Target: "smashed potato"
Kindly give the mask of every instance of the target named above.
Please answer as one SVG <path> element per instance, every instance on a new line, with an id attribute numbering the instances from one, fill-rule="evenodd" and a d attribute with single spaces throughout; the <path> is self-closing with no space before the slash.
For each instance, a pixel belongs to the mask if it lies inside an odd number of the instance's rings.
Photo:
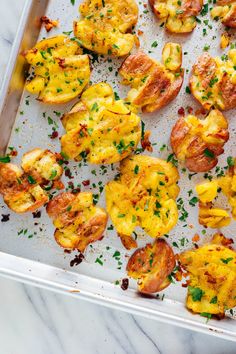
<path id="1" fill-rule="evenodd" d="M 229 205 L 231 206 L 232 217 L 236 220 L 236 159 L 231 159 L 231 164 L 225 176 L 220 177 L 214 180 L 200 184 L 196 186 L 196 191 L 198 195 L 199 203 L 199 223 L 207 227 L 218 228 L 229 225 L 231 221 L 230 215 L 227 211 L 222 208 L 217 208 L 213 206 L 213 201 L 217 196 L 219 190 L 227 197 Z"/>
<path id="2" fill-rule="evenodd" d="M 202 54 L 195 65 L 193 67 L 192 75 L 190 79 L 190 88 L 192 93 L 204 108 L 208 110 L 213 107 L 222 110 L 228 110 L 236 107 L 236 73 L 235 69 L 236 61 L 236 49 L 230 49 L 228 54 L 221 57 L 212 57 L 207 53 Z"/>
<path id="3" fill-rule="evenodd" d="M 82 51 L 77 42 L 64 35 L 59 35 L 57 36 L 42 40 L 35 45 L 35 47 L 29 50 L 24 53 L 26 61 L 33 66 L 34 70 L 33 78 L 26 83 L 26 89 L 33 94 L 38 94 L 38 100 L 46 103 L 55 104 L 68 102 L 80 94 L 88 83 L 90 78 L 90 68 L 88 55 L 82 55 Z"/>
<path id="4" fill-rule="evenodd" d="M 83 47 L 100 54 L 105 54 L 116 56 L 123 56 L 128 54 L 134 46 L 135 40 L 135 36 L 131 32 L 133 27 L 137 23 L 138 17 L 138 6 L 134 0 L 84 0 L 79 9 L 83 19 L 78 21 L 74 21 L 74 34 L 78 39 Z"/>
<path id="5" fill-rule="evenodd" d="M 142 52 L 131 55 L 124 61 L 119 71 L 120 75 L 123 77 L 122 83 L 125 85 L 130 85 L 132 89 L 128 92 L 127 101 L 129 102 L 134 106 L 141 108 L 143 112 L 152 112 L 165 106 L 176 97 L 182 87 L 184 71 L 181 67 L 182 61 L 182 50 L 180 45 L 175 43 L 167 43 L 164 48 L 162 54 L 162 58 L 163 64 L 159 63 Z"/>
<path id="6" fill-rule="evenodd" d="M 230 28 L 236 28 L 236 4 L 235 0 L 218 0 L 217 2 L 216 0 L 216 5 L 211 11 L 211 16 L 216 20 L 220 19 L 222 23 L 226 26 Z"/>
<path id="7" fill-rule="evenodd" d="M 43 188 L 48 182 L 58 180 L 63 172 L 62 168 L 57 162 L 57 156 L 48 150 L 35 149 L 23 155 L 21 168 L 11 163 L 0 163 L 0 192 L 3 196 L 3 199 L 10 209 L 17 213 L 22 213 L 30 211 L 34 211 L 46 203 L 49 199 L 48 193 Z"/>
<path id="8" fill-rule="evenodd" d="M 229 140 L 228 124 L 226 119 L 219 110 L 212 110 L 203 121 L 193 115 L 189 115 L 185 117 L 180 117 L 174 126 L 171 133 L 171 145 L 174 152 L 178 159 L 184 162 L 190 171 L 197 172 L 203 172 L 208 171 L 217 165 L 218 159 L 217 157 L 224 152 L 223 146 Z"/>
<path id="9" fill-rule="evenodd" d="M 137 226 L 142 227 L 151 237 L 155 238 L 159 237 L 168 232 L 174 227 L 178 219 L 178 212 L 175 200 L 178 196 L 179 190 L 177 183 L 179 177 L 177 169 L 170 163 L 160 159 L 143 155 L 136 155 L 127 158 L 121 162 L 119 179 L 107 183 L 105 189 L 107 210 L 116 229 L 122 241 L 126 238 L 126 243 L 123 241 L 124 247 L 128 243 L 129 249 L 135 246 L 134 242 L 127 242 L 130 239 L 133 232 Z"/>
<path id="10" fill-rule="evenodd" d="M 174 269 L 175 265 L 175 257 L 172 248 L 168 245 L 166 241 L 162 239 L 158 239 L 152 244 L 148 244 L 144 247 L 137 250 L 133 253 L 129 260 L 126 268 L 129 276 L 133 278 L 138 280 L 138 290 L 143 293 L 155 293 L 161 291 L 165 288 L 170 284 L 170 280 L 168 277 Z"/>
<path id="11" fill-rule="evenodd" d="M 236 304 L 236 252 L 233 250 L 227 247 L 230 242 L 225 242 L 228 240 L 221 235 L 216 234 L 211 243 L 203 245 L 197 249 L 184 252 L 180 256 L 181 265 L 186 269 L 189 275 L 190 279 L 188 288 L 188 292 L 186 304 L 187 308 L 196 313 L 204 313 L 216 315 L 223 317 L 226 309 L 233 308 Z"/>
<path id="12" fill-rule="evenodd" d="M 107 215 L 104 209 L 98 207 L 93 204 L 93 197 L 92 193 L 84 192 L 76 194 L 73 194 L 69 192 L 65 192 L 58 195 L 51 200 L 50 201 L 47 206 L 47 214 L 53 219 L 53 223 L 56 228 L 56 230 L 54 234 L 56 242 L 62 247 L 68 249 L 76 249 L 83 253 L 89 244 L 101 239 L 107 223 Z"/>
<path id="13" fill-rule="evenodd" d="M 120 161 L 130 154 L 136 147 L 139 142 L 141 137 L 140 122 L 140 118 L 129 110 L 129 106 L 125 104 L 123 100 L 115 100 L 113 91 L 110 85 L 103 83 L 94 84 L 82 94 L 80 102 L 75 105 L 69 113 L 63 116 L 62 122 L 67 132 L 61 139 L 62 150 L 68 157 L 77 161 L 81 160 L 82 156 L 86 155 L 89 162 L 97 164 L 112 163 Z"/>
<path id="14" fill-rule="evenodd" d="M 176 0 L 149 0 L 150 5 L 154 13 L 157 17 L 159 19 L 165 23 L 165 27 L 169 32 L 176 33 L 188 33 L 193 31 L 197 23 L 196 18 L 199 14 L 201 10 L 203 4 L 203 0 L 184 0 L 180 1 Z"/>

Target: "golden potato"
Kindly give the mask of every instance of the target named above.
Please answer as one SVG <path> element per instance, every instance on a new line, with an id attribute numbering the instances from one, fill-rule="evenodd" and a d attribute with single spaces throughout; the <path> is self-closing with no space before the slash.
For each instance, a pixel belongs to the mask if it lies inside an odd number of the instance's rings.
<path id="1" fill-rule="evenodd" d="M 219 110 L 211 110 L 204 120 L 200 119 L 193 115 L 189 115 L 185 117 L 180 117 L 174 126 L 171 133 L 171 146 L 177 158 L 185 163 L 189 170 L 195 172 L 203 172 L 208 171 L 217 165 L 218 161 L 218 156 L 224 152 L 223 146 L 229 140 L 228 124 L 226 119 Z"/>
<path id="2" fill-rule="evenodd" d="M 81 160 L 83 155 L 87 155 L 87 159 L 90 163 L 101 164 L 106 164 L 120 161 L 130 154 L 136 147 L 139 142 L 141 137 L 140 122 L 140 118 L 129 110 L 129 105 L 126 105 L 123 100 L 115 100 L 113 91 L 110 85 L 101 82 L 90 87 L 82 94 L 81 99 L 72 109 L 69 113 L 63 116 L 62 122 L 67 132 L 61 139 L 61 145 L 63 153 L 67 155 L 69 159 Z"/>
<path id="3" fill-rule="evenodd" d="M 131 55 L 124 61 L 119 71 L 120 75 L 123 77 L 122 83 L 125 85 L 130 85 L 131 87 L 126 100 L 136 107 L 140 107 L 143 112 L 152 112 L 165 106 L 176 97 L 180 90 L 183 82 L 184 71 L 181 67 L 182 59 L 182 50 L 180 45 L 175 43 L 167 43 L 163 50 L 162 57 L 163 65 L 148 56 L 145 53 L 141 52 Z"/>
<path id="4" fill-rule="evenodd" d="M 153 244 L 148 244 L 144 247 L 136 250 L 129 259 L 127 266 L 127 271 L 129 276 L 133 278 L 138 280 L 138 290 L 143 293 L 155 293 L 161 291 L 165 288 L 170 284 L 170 280 L 168 277 L 174 269 L 175 265 L 175 257 L 172 248 L 168 245 L 166 241 L 162 239 L 156 239 Z"/>
<path id="5" fill-rule="evenodd" d="M 211 16 L 216 20 L 220 19 L 223 24 L 228 27 L 232 28 L 236 28 L 236 4 L 235 0 L 229 0 L 231 1 L 225 0 L 218 0 L 220 1 L 216 1 L 216 5 L 211 11 Z"/>
<path id="6" fill-rule="evenodd" d="M 206 313 L 216 315 L 223 317 L 225 310 L 236 306 L 236 252 L 226 246 L 232 242 L 224 242 L 227 240 L 221 235 L 216 234 L 211 243 L 204 245 L 197 249 L 186 251 L 180 255 L 180 260 L 181 264 L 187 271 L 190 278 L 189 282 L 187 300 L 186 307 L 196 313 Z"/>
<path id="7" fill-rule="evenodd" d="M 122 240 L 126 237 L 128 241 L 137 226 L 141 227 L 152 237 L 157 238 L 170 231 L 176 225 L 178 218 L 178 212 L 175 200 L 178 196 L 179 190 L 177 183 L 179 177 L 177 169 L 170 163 L 160 159 L 143 155 L 136 155 L 127 158 L 121 162 L 119 179 L 107 183 L 105 189 L 107 210 L 116 229 Z M 136 246 L 129 242 L 129 249 Z"/>
<path id="8" fill-rule="evenodd" d="M 17 213 L 32 212 L 45 204 L 49 199 L 48 193 L 43 189 L 44 185 L 53 180 L 59 179 L 63 172 L 62 167 L 57 162 L 57 156 L 48 150 L 35 149 L 23 155 L 21 170 L 18 166 L 11 163 L 0 163 L 0 192 L 3 196 L 3 199 L 10 209 Z"/>
<path id="9" fill-rule="evenodd" d="M 128 54 L 134 45 L 135 41 L 135 36 L 131 32 L 133 27 L 137 23 L 138 17 L 138 7 L 135 0 L 118 0 L 120 1 L 112 0 L 84 0 L 79 9 L 83 19 L 78 21 L 74 21 L 74 34 L 78 39 L 83 47 L 100 54 L 105 54 L 116 56 L 123 56 Z"/>
<path id="10" fill-rule="evenodd" d="M 208 53 L 202 54 L 193 68 L 192 74 L 190 78 L 190 89 L 195 98 L 201 103 L 204 108 L 208 110 L 213 107 L 223 110 L 231 109 L 236 107 L 236 73 L 235 69 L 236 61 L 236 49 L 231 49 L 226 56 L 212 58 Z"/>
<path id="11" fill-rule="evenodd" d="M 227 211 L 222 208 L 218 208 L 214 207 L 213 203 L 218 194 L 219 189 L 227 197 L 229 205 L 231 206 L 231 213 L 233 218 L 236 219 L 236 159 L 230 158 L 230 166 L 225 176 L 220 177 L 209 182 L 201 183 L 196 186 L 196 191 L 198 195 L 199 203 L 199 223 L 207 227 L 218 228 L 229 225 L 231 221 L 231 216 Z"/>
<path id="12" fill-rule="evenodd" d="M 76 249 L 83 253 L 89 244 L 101 239 L 107 223 L 107 215 L 104 209 L 94 206 L 92 193 L 85 192 L 76 194 L 73 194 L 68 192 L 64 192 L 51 199 L 47 206 L 47 213 L 52 219 L 56 230 L 54 234 L 56 242 L 62 247 L 68 249 Z"/>
<path id="13" fill-rule="evenodd" d="M 192 32 L 195 27 L 197 23 L 196 18 L 199 14 L 201 10 L 203 4 L 203 0 L 181 0 L 183 1 L 175 0 L 149 0 L 150 5 L 154 13 L 161 21 L 165 23 L 165 27 L 169 32 L 176 33 L 187 33 Z"/>
<path id="14" fill-rule="evenodd" d="M 24 53 L 26 61 L 34 67 L 34 77 L 26 83 L 26 89 L 33 94 L 38 94 L 38 100 L 46 103 L 55 104 L 68 102 L 80 94 L 88 83 L 90 78 L 90 68 L 88 55 L 81 55 L 82 51 L 77 42 L 64 35 L 60 35 L 42 40 L 35 45 L 35 47 L 29 50 Z"/>
<path id="15" fill-rule="evenodd" d="M 22 160 L 21 166 L 25 173 L 29 174 L 36 179 L 38 183 L 42 183 L 44 181 L 49 181 L 56 180 L 60 178 L 63 172 L 63 168 L 58 163 L 58 158 L 60 157 L 48 150 L 44 150 L 37 148 L 28 152 L 23 155 Z"/>

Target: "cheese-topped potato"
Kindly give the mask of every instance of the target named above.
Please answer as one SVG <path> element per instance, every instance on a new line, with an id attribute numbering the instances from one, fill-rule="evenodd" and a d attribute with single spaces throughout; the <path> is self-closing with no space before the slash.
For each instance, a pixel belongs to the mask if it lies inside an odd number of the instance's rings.
<path id="1" fill-rule="evenodd" d="M 175 200 L 178 196 L 179 190 L 177 183 L 179 177 L 177 169 L 170 163 L 158 158 L 142 155 L 136 155 L 127 158 L 121 162 L 119 179 L 107 183 L 105 189 L 107 210 L 122 242 L 126 247 L 128 238 L 131 238 L 133 231 L 139 226 L 143 228 L 147 234 L 154 238 L 157 238 L 168 232 L 176 225 L 178 218 L 178 212 Z M 129 249 L 136 245 L 131 242 L 131 246 L 128 242 Z M 127 242 L 123 242 L 124 237 Z"/>
<path id="2" fill-rule="evenodd" d="M 208 110 L 213 107 L 223 110 L 231 109 L 236 107 L 236 73 L 235 69 L 236 61 L 236 49 L 231 49 L 226 56 L 212 58 L 208 53 L 202 54 L 193 67 L 192 75 L 190 79 L 190 89 L 195 98 L 201 103 L 204 108 Z"/>
<path id="3" fill-rule="evenodd" d="M 48 193 L 44 189 L 44 185 L 57 179 L 59 179 L 63 172 L 61 167 L 57 161 L 57 155 L 47 150 L 35 149 L 23 155 L 21 168 L 11 163 L 0 163 L 0 192 L 3 196 L 3 199 L 10 209 L 17 213 L 32 212 L 45 204 L 49 199 Z"/>
<path id="4" fill-rule="evenodd" d="M 229 205 L 231 206 L 232 217 L 236 220 L 236 158 L 229 161 L 231 164 L 225 176 L 220 177 L 209 182 L 201 183 L 196 186 L 196 191 L 198 195 L 199 203 L 199 223 L 207 227 L 218 228 L 229 225 L 231 221 L 231 216 L 225 209 L 221 208 L 215 207 L 213 203 L 218 195 L 218 191 L 220 191 L 227 197 Z"/>
<path id="5" fill-rule="evenodd" d="M 186 251 L 180 255 L 180 260 L 181 264 L 187 271 L 189 275 L 189 282 L 187 299 L 186 304 L 187 308 L 196 313 L 205 313 L 224 317 L 225 310 L 232 308 L 236 306 L 236 252 L 233 250 L 227 247 L 227 239 L 217 234 L 216 235 L 211 243 L 202 246 L 197 249 Z"/>
<path id="6" fill-rule="evenodd" d="M 205 119 L 199 119 L 193 115 L 189 115 L 185 117 L 180 117 L 174 126 L 171 133 L 171 145 L 174 152 L 178 159 L 184 162 L 190 171 L 197 172 L 203 172 L 208 171 L 217 165 L 218 160 L 218 156 L 224 152 L 223 146 L 229 140 L 228 124 L 226 119 L 219 110 L 212 110 L 206 117 Z"/>
<path id="7" fill-rule="evenodd" d="M 86 155 L 87 159 L 90 163 L 101 164 L 115 163 L 123 159 L 127 156 L 135 149 L 141 138 L 140 119 L 137 115 L 130 111 L 129 106 L 122 100 L 115 100 L 113 90 L 109 84 L 101 82 L 90 87 L 83 93 L 79 102 L 73 107 L 69 113 L 63 116 L 62 122 L 67 132 L 62 136 L 61 141 L 62 151 L 69 158 L 78 161 Z"/>
<path id="8" fill-rule="evenodd" d="M 120 74 L 123 78 L 122 83 L 125 85 L 130 85 L 132 89 L 128 92 L 127 101 L 129 102 L 134 106 L 141 108 L 143 112 L 152 112 L 165 106 L 176 97 L 180 90 L 183 82 L 184 71 L 181 67 L 182 63 L 182 50 L 180 44 L 172 43 L 167 43 L 164 48 L 162 54 L 163 65 L 142 52 L 139 52 L 129 56 L 123 63 L 119 71 Z"/>
<path id="9" fill-rule="evenodd" d="M 236 28 L 236 1 L 234 0 L 218 0 L 217 2 L 216 0 L 216 5 L 211 11 L 211 16 L 216 20 L 220 19 L 222 23 L 226 26 L 230 28 Z"/>
<path id="10" fill-rule="evenodd" d="M 79 9 L 83 19 L 74 22 L 74 34 L 78 39 L 83 47 L 100 54 L 106 54 L 116 56 L 123 56 L 128 54 L 134 45 L 135 41 L 135 36 L 131 33 L 133 28 L 137 22 L 138 18 L 138 7 L 135 0 L 84 0 Z"/>
<path id="11" fill-rule="evenodd" d="M 38 100 L 46 103 L 55 104 L 68 102 L 80 94 L 88 83 L 90 78 L 90 67 L 88 55 L 82 55 L 82 51 L 77 42 L 64 35 L 60 35 L 42 40 L 36 44 L 33 48 L 24 53 L 26 61 L 33 66 L 34 71 L 32 79 L 26 83 L 26 89 L 33 94 L 38 94 Z"/>
<path id="12" fill-rule="evenodd" d="M 165 23 L 165 27 L 169 32 L 176 33 L 188 33 L 193 31 L 197 24 L 196 17 L 199 15 L 204 1 L 200 0 L 149 0 L 150 5 L 154 13 L 158 19 Z"/>
<path id="13" fill-rule="evenodd" d="M 51 200 L 50 201 L 47 206 L 47 213 L 52 219 L 56 230 L 54 234 L 56 242 L 62 247 L 68 249 L 76 249 L 83 253 L 89 244 L 101 239 L 107 223 L 107 215 L 104 209 L 98 207 L 93 204 L 93 197 L 92 193 L 84 192 L 76 194 L 73 194 L 69 192 L 65 192 L 58 195 Z"/>
<path id="14" fill-rule="evenodd" d="M 136 250 L 131 257 L 130 257 L 126 268 L 129 276 L 133 278 L 138 280 L 138 290 L 143 293 L 155 293 L 161 291 L 169 285 L 170 285 L 170 280 L 168 277 L 174 269 L 175 265 L 175 257 L 172 248 L 168 245 L 166 241 L 162 239 L 156 239 L 153 244 L 148 244 L 144 247 Z"/>

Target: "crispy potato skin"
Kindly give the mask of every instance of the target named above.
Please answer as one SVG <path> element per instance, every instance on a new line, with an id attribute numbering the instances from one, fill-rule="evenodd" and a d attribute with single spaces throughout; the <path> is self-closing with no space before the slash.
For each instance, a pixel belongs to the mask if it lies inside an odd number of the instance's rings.
<path id="1" fill-rule="evenodd" d="M 37 43 L 35 47 L 29 50 L 24 53 L 26 61 L 34 67 L 34 78 L 26 83 L 26 89 L 33 94 L 38 94 L 38 100 L 50 104 L 58 104 L 67 102 L 78 96 L 83 90 L 88 83 L 90 78 L 90 67 L 88 55 L 81 55 L 82 51 L 77 42 L 64 35 L 58 35 L 58 36 L 45 39 Z"/>
<path id="2" fill-rule="evenodd" d="M 234 0 L 230 1 L 218 1 L 217 0 L 216 5 L 211 11 L 211 16 L 214 18 L 220 18 L 221 22 L 226 26 L 230 28 L 236 28 L 236 4 Z"/>
<path id="3" fill-rule="evenodd" d="M 187 308 L 196 313 L 201 313 L 205 312 L 210 314 L 217 315 L 222 318 L 227 307 L 229 309 L 236 306 L 236 252 L 228 247 L 231 243 L 231 241 L 226 239 L 223 235 L 216 234 L 211 243 L 203 245 L 197 249 L 184 252 L 180 256 L 181 265 L 187 270 L 190 278 L 186 304 Z M 202 296 L 197 298 L 192 295 L 195 288 L 202 290 Z"/>
<path id="4" fill-rule="evenodd" d="M 68 157 L 77 161 L 82 160 L 82 153 L 86 153 L 87 159 L 90 163 L 101 164 L 108 164 L 118 162 L 125 158 L 135 149 L 141 138 L 140 119 L 137 115 L 129 110 L 129 106 L 122 100 L 115 100 L 111 86 L 105 83 L 94 84 L 82 94 L 80 102 L 75 105 L 70 112 L 63 116 L 62 122 L 67 132 L 61 139 L 61 144 L 62 150 Z"/>
<path id="5" fill-rule="evenodd" d="M 101 0 L 85 0 L 80 6 L 80 12 L 84 19 L 78 21 L 74 21 L 74 34 L 81 42 L 83 47 L 100 54 L 118 56 L 118 57 L 127 55 L 131 50 L 135 43 L 135 36 L 131 34 L 132 28 L 137 23 L 138 17 L 138 6 L 134 0 L 119 0 L 121 1 L 111 0 L 104 2 Z"/>
<path id="6" fill-rule="evenodd" d="M 212 110 L 203 121 L 192 115 L 188 115 L 187 117 L 180 117 L 177 121 L 172 130 L 170 139 L 172 148 L 175 154 L 179 160 L 184 161 L 189 170 L 195 172 L 204 172 L 208 171 L 217 165 L 218 161 L 218 156 L 224 152 L 223 146 L 229 140 L 228 124 L 226 119 L 219 110 Z M 213 156 L 208 156 L 205 152 L 209 152 Z"/>
<path id="7" fill-rule="evenodd" d="M 231 49 L 228 53 L 228 57 L 224 60 L 218 57 L 213 58 L 207 53 L 205 53 L 199 57 L 196 63 L 193 67 L 192 74 L 190 78 L 190 88 L 192 93 L 205 109 L 209 110 L 213 107 L 223 110 L 231 109 L 236 107 L 236 74 L 234 69 L 236 62 L 236 49 Z"/>
<path id="8" fill-rule="evenodd" d="M 179 188 L 176 184 L 179 178 L 177 169 L 172 164 L 160 159 L 143 155 L 136 155 L 125 159 L 121 162 L 120 173 L 120 179 L 109 182 L 105 188 L 107 210 L 117 231 L 121 238 L 124 246 L 129 249 L 136 246 L 136 243 L 130 240 L 133 232 L 137 226 L 142 227 L 152 238 L 158 238 L 173 228 L 177 222 L 178 218 L 178 212 L 175 200 L 179 192 Z"/>
<path id="9" fill-rule="evenodd" d="M 138 280 L 138 290 L 143 293 L 155 293 L 161 291 L 165 288 L 170 284 L 168 277 L 174 269 L 175 265 L 175 257 L 172 248 L 162 239 L 158 239 L 152 244 L 148 244 L 144 247 L 137 250 L 133 253 L 129 260 L 126 268 L 129 276 L 133 278 Z"/>
<path id="10" fill-rule="evenodd" d="M 149 0 L 149 3 L 154 13 L 158 19 L 165 23 L 165 27 L 169 32 L 176 33 L 180 33 L 184 34 L 192 32 L 196 26 L 197 22 L 196 21 L 196 16 L 198 16 L 201 10 L 203 4 L 203 0 L 185 0 L 180 3 L 176 0 Z"/>
<path id="11" fill-rule="evenodd" d="M 54 235 L 57 243 L 62 247 L 68 249 L 78 249 L 80 252 L 84 252 L 86 248 L 89 244 L 101 239 L 107 223 L 107 214 L 103 209 L 93 205 L 92 197 L 92 193 L 83 192 L 83 193 L 74 194 L 67 192 L 65 192 L 58 195 L 49 202 L 47 206 L 47 214 L 51 217 L 56 228 Z"/>
<path id="12" fill-rule="evenodd" d="M 127 99 L 133 105 L 141 108 L 143 112 L 153 112 L 165 106 L 176 97 L 180 90 L 183 82 L 184 71 L 181 67 L 182 59 L 182 50 L 180 45 L 173 43 L 167 43 L 163 49 L 162 57 L 164 64 L 161 64 L 152 59 L 143 52 L 139 52 L 129 56 L 123 63 L 119 71 L 120 74 L 123 78 L 122 84 L 130 85 L 131 89 L 128 94 Z"/>
<path id="13" fill-rule="evenodd" d="M 218 228 L 229 225 L 231 221 L 231 217 L 229 213 L 225 210 L 221 208 L 214 207 L 213 203 L 218 194 L 219 187 L 223 194 L 227 197 L 229 205 L 231 206 L 231 213 L 233 218 L 236 219 L 236 159 L 234 159 L 234 165 L 228 168 L 226 175 L 213 180 L 212 181 L 203 183 L 196 186 L 196 191 L 198 195 L 199 201 L 199 223 L 207 227 Z"/>
<path id="14" fill-rule="evenodd" d="M 10 209 L 17 213 L 32 212 L 45 204 L 49 199 L 47 192 L 42 187 L 50 181 L 58 180 L 62 174 L 63 171 L 61 167 L 57 162 L 57 156 L 48 150 L 35 149 L 23 155 L 21 168 L 11 163 L 0 164 L 0 192 L 3 196 L 3 199 Z"/>

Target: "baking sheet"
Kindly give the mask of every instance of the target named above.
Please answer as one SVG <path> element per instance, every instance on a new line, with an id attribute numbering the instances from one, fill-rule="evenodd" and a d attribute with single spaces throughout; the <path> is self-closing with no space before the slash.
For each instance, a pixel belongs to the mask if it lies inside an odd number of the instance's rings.
<path id="1" fill-rule="evenodd" d="M 99 285 L 103 284 L 103 289 L 110 284 L 115 294 L 119 294 L 120 301 L 124 296 L 128 305 L 135 296 L 136 282 L 130 280 L 129 290 L 124 293 L 115 283 L 126 277 L 125 267 L 129 256 L 132 252 L 126 251 L 121 244 L 114 230 L 109 230 L 110 220 L 102 241 L 97 242 L 88 247 L 85 253 L 85 259 L 79 266 L 71 268 L 70 263 L 78 252 L 66 253 L 56 244 L 53 236 L 54 228 L 46 214 L 45 209 L 41 209 L 41 217 L 37 219 L 30 214 L 18 215 L 11 212 L 1 200 L 0 205 L 0 214 L 10 214 L 10 221 L 1 224 L 0 250 L 5 253 L 51 266 L 78 274 L 82 276 L 88 276 L 93 284 L 91 292 L 97 293 L 102 291 Z M 185 88 L 188 84 L 190 68 L 205 47 L 210 45 L 209 53 L 213 55 L 222 55 L 219 45 L 220 35 L 223 31 L 223 27 L 217 22 L 212 21 L 208 15 L 199 17 L 202 22 L 192 34 L 182 36 L 167 34 L 157 21 L 146 3 L 139 1 L 140 12 L 138 24 L 135 29 L 136 34 L 139 29 L 145 33 L 140 38 L 140 48 L 154 58 L 160 61 L 162 48 L 166 42 L 171 41 L 181 43 L 183 47 L 183 66 L 185 70 L 185 81 L 179 95 L 168 107 L 152 114 L 139 114 L 145 124 L 145 129 L 152 131 L 151 140 L 153 144 L 153 156 L 165 159 L 171 152 L 169 145 L 170 130 L 178 117 L 177 111 L 181 107 L 191 106 L 194 110 L 200 106 L 185 92 Z M 49 139 L 54 126 L 61 136 L 65 132 L 60 122 L 59 113 L 67 112 L 76 100 L 64 105 L 44 105 L 35 100 L 36 97 L 24 91 L 19 107 L 8 147 L 14 147 L 18 152 L 18 156 L 11 161 L 18 163 L 23 153 L 36 147 L 48 148 L 54 151 L 60 151 L 59 139 Z M 179 184 L 181 189 L 179 197 L 184 201 L 184 207 L 189 215 L 186 221 L 179 221 L 177 225 L 169 234 L 168 241 L 176 253 L 193 247 L 192 238 L 197 232 L 201 239 L 199 244 L 210 238 L 216 230 L 208 229 L 205 235 L 202 227 L 197 223 L 198 213 L 197 207 L 192 207 L 188 201 L 195 195 L 194 188 L 195 184 L 203 180 L 203 174 L 194 175 L 181 171 L 182 167 L 179 163 L 180 180 Z M 142 305 L 149 315 L 148 307 L 157 308 L 165 314 L 169 312 L 179 318 L 179 323 L 183 326 L 183 318 L 196 323 L 196 329 L 200 328 L 197 323 L 203 324 L 201 328 L 207 328 L 211 326 L 225 333 L 229 330 L 235 332 L 235 324 L 233 320 L 226 319 L 220 322 L 212 320 L 206 325 L 206 319 L 189 314 L 184 307 L 186 291 L 180 284 L 174 284 L 159 294 L 159 300 L 142 299 Z M 104 192 L 98 189 L 118 173 L 118 164 L 102 166 L 89 165 L 85 162 L 79 163 L 70 162 L 69 166 L 74 179 L 63 178 L 66 187 L 71 180 L 75 186 L 80 185 L 82 191 L 90 190 L 95 194 L 99 194 L 99 205 L 104 206 Z M 80 1 L 76 1 L 74 6 L 67 0 L 50 0 L 48 6 L 46 14 L 49 18 L 60 20 L 60 27 L 48 33 L 42 28 L 39 38 L 53 36 L 64 31 L 68 32 L 72 30 L 72 21 L 79 17 L 78 8 Z M 123 59 L 111 59 L 92 56 L 93 68 L 91 80 L 93 83 L 104 81 L 109 82 L 120 97 L 124 98 L 129 88 L 120 84 L 121 77 L 116 74 Z M 229 111 L 225 113 L 229 121 L 230 139 L 225 146 L 225 153 L 220 156 L 218 166 L 223 167 L 227 165 L 226 161 L 227 157 L 236 153 L 236 121 L 234 117 L 235 111 Z M 142 246 L 153 240 L 138 228 L 138 245 Z M 220 230 L 228 237 L 235 238 L 236 223 L 232 222 L 230 226 Z M 81 182 L 88 179 L 91 181 L 90 186 L 84 187 Z M 120 251 L 120 257 L 113 257 L 116 251 Z M 58 282 L 63 279 L 61 271 L 60 276 L 56 276 Z M 206 28 L 207 35 L 203 37 L 203 28 Z M 41 271 L 39 267 L 39 274 L 34 277 L 36 282 Z M 16 262 L 20 262 L 20 258 L 14 258 Z M 194 193 L 189 197 L 190 189 Z M 218 203 L 225 202 L 220 198 Z M 71 282 L 71 286 L 75 286 L 75 282 Z M 215 175 L 214 168 L 211 174 Z M 43 278 L 37 282 L 43 282 Z"/>

